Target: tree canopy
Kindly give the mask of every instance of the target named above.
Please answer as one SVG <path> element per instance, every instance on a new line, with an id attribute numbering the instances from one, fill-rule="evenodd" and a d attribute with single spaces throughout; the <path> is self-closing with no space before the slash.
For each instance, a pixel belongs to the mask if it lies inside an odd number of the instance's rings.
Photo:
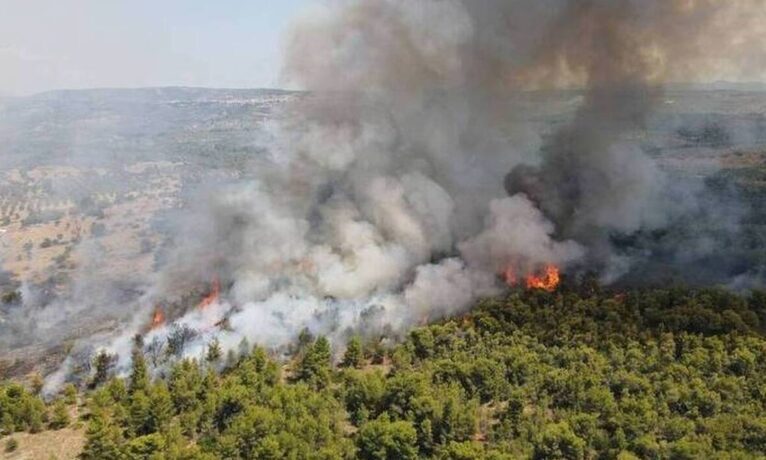
<path id="1" fill-rule="evenodd" d="M 292 361 L 281 363 L 260 347 L 241 349 L 219 373 L 218 359 L 176 359 L 161 378 L 150 381 L 142 357 L 134 356 L 134 367 L 126 383 L 112 376 L 86 395 L 90 412 L 84 458 L 242 459 L 261 458 L 329 459 L 346 458 L 379 459 L 435 458 L 448 459 L 755 458 L 766 454 L 766 346 L 762 325 L 766 325 L 766 296 L 758 292 L 744 297 L 719 289 L 694 290 L 679 288 L 613 292 L 575 288 L 559 292 L 513 292 L 504 297 L 485 300 L 467 315 L 416 329 L 393 346 L 384 348 L 385 341 L 354 337 L 346 344 L 335 344 L 340 364 L 333 367 L 330 341 L 306 334 Z M 43 401 L 17 384 L 6 384 L 0 392 L 0 418 L 4 432 L 40 429 L 47 412 L 55 415 L 56 425 L 66 422 L 62 402 L 47 411 Z"/>

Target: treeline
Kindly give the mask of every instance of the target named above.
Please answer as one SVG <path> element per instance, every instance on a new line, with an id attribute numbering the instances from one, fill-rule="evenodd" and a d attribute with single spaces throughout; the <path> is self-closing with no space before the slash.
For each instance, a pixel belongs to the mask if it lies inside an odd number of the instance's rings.
<path id="1" fill-rule="evenodd" d="M 151 381 L 140 345 L 134 351 L 132 372 L 126 380 L 104 376 L 88 394 L 87 439 L 82 459 L 312 459 L 360 458 L 365 459 L 635 459 L 739 459 L 762 458 L 766 455 L 766 345 L 761 327 L 766 324 L 766 294 L 757 293 L 744 297 L 719 289 L 697 290 L 679 289 L 602 292 L 594 285 L 558 292 L 518 292 L 481 302 L 469 315 L 414 330 L 401 344 L 386 349 L 379 340 L 350 339 L 341 362 L 333 366 L 329 341 L 302 333 L 293 361 L 283 366 L 261 348 L 245 349 L 225 360 L 217 343 L 211 343 L 205 359 L 177 361 L 162 379 Z M 27 421 L 13 424 L 14 429 L 33 429 Z M 5 421 L 6 399 L 0 406 Z"/>

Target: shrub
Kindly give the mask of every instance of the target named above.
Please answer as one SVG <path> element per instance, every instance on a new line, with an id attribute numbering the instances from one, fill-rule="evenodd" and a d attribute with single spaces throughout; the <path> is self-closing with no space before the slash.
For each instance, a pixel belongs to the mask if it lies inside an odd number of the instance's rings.
<path id="1" fill-rule="evenodd" d="M 10 438 L 6 441 L 5 446 L 5 451 L 9 453 L 13 452 L 17 450 L 19 445 L 18 440 L 14 438 Z"/>

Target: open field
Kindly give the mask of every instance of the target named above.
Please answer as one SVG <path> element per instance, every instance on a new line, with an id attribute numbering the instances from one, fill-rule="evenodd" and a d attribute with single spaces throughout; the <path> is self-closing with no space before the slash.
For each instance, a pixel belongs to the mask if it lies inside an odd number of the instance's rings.
<path id="1" fill-rule="evenodd" d="M 18 448 L 12 452 L 0 451 L 0 459 L 9 460 L 74 460 L 78 458 L 85 441 L 85 432 L 83 428 L 74 429 L 70 428 L 65 428 L 60 430 L 42 432 L 33 434 L 21 433 L 14 434 L 12 438 L 18 440 Z M 4 443 L 9 438 L 3 438 Z"/>

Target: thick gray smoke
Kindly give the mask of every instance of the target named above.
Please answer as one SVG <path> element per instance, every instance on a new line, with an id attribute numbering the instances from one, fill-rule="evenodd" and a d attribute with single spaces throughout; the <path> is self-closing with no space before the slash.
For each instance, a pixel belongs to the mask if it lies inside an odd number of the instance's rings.
<path id="1" fill-rule="evenodd" d="M 534 59 L 548 69 L 561 66 L 581 76 L 586 87 L 583 103 L 570 123 L 554 134 L 541 150 L 541 164 L 519 165 L 506 177 L 506 188 L 510 194 L 524 193 L 556 224 L 556 237 L 573 239 L 588 247 L 589 265 L 598 264 L 608 280 L 629 269 L 629 262 L 610 241 L 612 235 L 629 235 L 667 227 L 674 218 L 694 212 L 700 205 L 702 190 L 684 194 L 669 188 L 664 174 L 642 150 L 635 140 L 661 96 L 662 84 L 668 78 L 688 79 L 704 75 L 704 69 L 742 59 L 744 53 L 757 47 L 755 40 L 763 31 L 763 24 L 758 24 L 735 38 L 727 34 L 735 24 L 744 24 L 763 14 L 747 17 L 758 10 L 754 2 L 676 1 L 586 1 L 582 2 L 560 2 L 563 14 L 554 21 L 556 33 L 546 36 L 539 56 Z M 722 46 L 702 50 L 715 34 L 721 39 Z M 719 210 L 710 208 L 711 215 Z"/>
<path id="2" fill-rule="evenodd" d="M 447 247 L 458 247 L 468 267 L 496 273 L 511 264 L 526 273 L 548 262 L 566 266 L 579 259 L 611 280 L 628 270 L 633 259 L 613 245 L 613 236 L 630 236 L 670 226 L 677 217 L 695 214 L 703 206 L 711 214 L 717 210 L 696 190 L 669 185 L 665 176 L 636 140 L 661 95 L 663 83 L 725 77 L 761 77 L 764 71 L 764 53 L 757 51 L 766 28 L 764 9 L 757 1 L 713 1 L 549 0 L 545 1 L 365 1 L 343 2 L 325 18 L 298 27 L 288 49 L 287 75 L 311 90 L 349 94 L 350 101 L 340 105 L 335 98 L 323 98 L 302 115 L 301 126 L 308 126 L 307 155 L 301 157 L 301 168 L 311 164 L 318 185 L 333 183 L 331 193 L 348 193 L 364 215 L 374 202 L 360 200 L 355 177 L 363 176 L 362 187 L 367 188 L 377 176 L 386 175 L 392 181 L 415 170 L 444 191 L 453 205 L 439 232 L 429 232 L 432 241 L 447 241 Z M 524 126 L 514 125 L 514 97 L 526 89 L 585 86 L 583 100 L 572 120 L 546 140 L 525 137 Z M 511 200 L 497 193 L 501 171 L 512 171 L 503 179 Z M 343 165 L 327 159 L 343 154 Z M 450 236 L 439 239 L 447 228 Z"/>
<path id="3" fill-rule="evenodd" d="M 178 320 L 201 332 L 188 353 L 195 354 L 212 334 L 232 349 L 243 338 L 270 346 L 285 344 L 306 327 L 317 333 L 342 336 L 352 329 L 401 332 L 414 324 L 465 310 L 477 298 L 502 290 L 501 273 L 510 268 L 524 276 L 552 263 L 566 270 L 592 261 L 609 278 L 632 262 L 612 242 L 613 235 L 629 236 L 668 226 L 672 216 L 700 206 L 695 200 L 667 201 L 667 179 L 634 138 L 660 95 L 663 82 L 763 75 L 764 8 L 760 0 L 481 0 L 348 0 L 294 27 L 287 48 L 285 77 L 313 93 L 288 108 L 272 126 L 274 142 L 270 157 L 256 165 L 255 180 L 216 190 L 201 211 L 189 216 L 154 290 L 148 294 L 140 316 L 109 348 L 124 352 L 129 337 L 140 331 L 154 304 L 169 298 L 180 302 L 186 285 L 221 276 L 226 299 L 203 311 L 195 309 Z M 517 120 L 519 95 L 528 90 L 584 86 L 583 101 L 572 120 L 547 139 Z M 171 326 L 150 331 L 146 341 L 173 333 Z"/>

